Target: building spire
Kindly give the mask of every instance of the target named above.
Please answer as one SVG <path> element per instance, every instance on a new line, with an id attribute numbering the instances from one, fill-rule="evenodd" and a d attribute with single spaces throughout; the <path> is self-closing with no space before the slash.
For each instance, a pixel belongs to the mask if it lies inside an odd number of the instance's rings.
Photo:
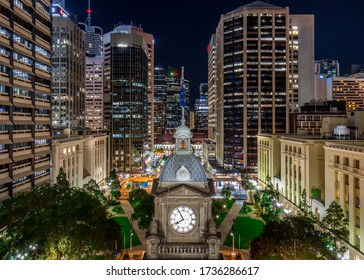
<path id="1" fill-rule="evenodd" d="M 88 29 L 89 30 L 90 30 L 91 22 L 91 16 L 92 12 L 90 4 L 90 2 L 92 1 L 88 0 L 88 7 L 87 12 L 88 16 L 87 17 L 86 22 Z"/>

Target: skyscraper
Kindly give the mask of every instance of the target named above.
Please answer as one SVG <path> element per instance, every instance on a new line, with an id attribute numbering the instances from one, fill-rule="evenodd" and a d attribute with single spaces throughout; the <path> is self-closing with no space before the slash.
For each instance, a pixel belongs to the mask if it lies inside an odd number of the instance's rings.
<path id="1" fill-rule="evenodd" d="M 51 118 L 51 25 L 50 4 L 48 0 L 30 1 L 10 1 L 0 1 L 0 146 L 0 201 L 14 196 L 20 192 L 28 190 L 33 187 L 50 181 L 50 169 L 51 135 L 50 130 Z"/>
<path id="2" fill-rule="evenodd" d="M 181 81 L 182 73 L 178 68 L 174 67 L 168 67 L 166 75 L 167 84 L 166 107 L 166 133 L 172 133 L 175 129 L 175 128 L 179 126 L 181 114 L 182 112 L 180 104 Z M 186 102 L 185 113 L 187 126 L 189 126 L 189 81 L 184 78 L 186 89 L 186 94 L 185 98 Z"/>
<path id="3" fill-rule="evenodd" d="M 158 135 L 165 133 L 166 125 L 166 95 L 167 89 L 166 70 L 160 67 L 156 67 L 154 73 L 154 133 L 155 137 Z"/>
<path id="4" fill-rule="evenodd" d="M 216 36 L 214 33 L 211 38 L 207 48 L 208 56 L 208 138 L 216 142 L 217 122 L 217 106 L 216 108 L 217 102 L 217 53 Z"/>
<path id="5" fill-rule="evenodd" d="M 94 133 L 98 133 L 105 130 L 104 123 L 103 88 L 103 68 L 104 64 L 103 51 L 103 31 L 100 27 L 91 25 L 91 18 L 92 12 L 90 2 L 90 0 L 88 1 L 87 18 L 85 23 L 80 22 L 78 23 L 85 35 L 85 49 L 86 57 L 85 70 L 86 74 L 85 91 L 85 127 L 90 129 Z"/>
<path id="6" fill-rule="evenodd" d="M 195 123 L 194 127 L 197 132 L 205 133 L 207 138 L 208 128 L 208 100 L 207 102 L 208 96 L 208 84 L 206 83 L 201 83 L 199 88 L 200 96 L 199 98 L 195 100 L 195 104 L 194 115 Z"/>
<path id="7" fill-rule="evenodd" d="M 89 128 L 93 132 L 99 132 L 104 131 L 103 96 L 103 71 L 104 59 L 101 55 L 97 57 L 86 57 L 86 81 L 85 88 L 86 92 L 85 97 L 85 127 Z"/>
<path id="8" fill-rule="evenodd" d="M 133 170 L 141 170 L 144 166 L 144 155 L 149 150 L 148 139 L 148 104 L 148 87 L 155 78 L 149 79 L 149 74 L 153 75 L 154 69 L 150 70 L 149 64 L 152 64 L 151 53 L 152 35 L 144 32 L 143 29 L 129 25 L 120 25 L 104 35 L 105 52 L 104 79 L 105 84 L 104 89 L 105 120 L 110 132 L 112 141 L 111 146 L 111 154 L 114 166 L 124 171 Z"/>
<path id="9" fill-rule="evenodd" d="M 223 15 L 216 30 L 216 42 L 212 36 L 209 46 L 209 113 L 213 112 L 214 105 L 216 101 L 216 133 L 211 138 L 217 140 L 216 152 L 218 161 L 226 167 L 248 168 L 254 171 L 257 166 L 257 133 L 285 133 L 289 131 L 289 111 L 294 109 L 299 102 L 303 101 L 313 86 L 313 15 L 290 15 L 288 8 L 283 8 L 267 3 L 256 1 Z M 214 69 L 216 64 L 216 73 Z"/>
<path id="10" fill-rule="evenodd" d="M 52 48 L 52 125 L 55 127 L 65 127 L 84 126 L 85 118 L 85 38 L 84 34 L 78 26 L 77 17 L 69 14 L 60 5 L 53 5 L 54 11 L 52 15 L 53 19 Z"/>

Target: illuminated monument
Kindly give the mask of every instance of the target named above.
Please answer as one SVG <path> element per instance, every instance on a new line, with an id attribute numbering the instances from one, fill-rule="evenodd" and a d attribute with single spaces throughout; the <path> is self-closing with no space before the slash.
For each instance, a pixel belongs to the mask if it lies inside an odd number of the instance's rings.
<path id="1" fill-rule="evenodd" d="M 215 192 L 214 189 L 213 180 L 207 178 L 206 173 L 200 161 L 193 153 L 190 141 L 192 137 L 191 131 L 185 124 L 183 105 L 182 106 L 182 124 L 175 130 L 174 137 L 176 140 L 175 151 L 168 159 L 161 172 L 159 178 L 154 180 L 152 193 L 155 197 L 155 208 L 154 219 L 151 224 L 150 232 L 147 235 L 147 259 L 219 259 L 220 255 L 220 235 L 216 229 L 216 225 L 212 217 L 212 196 Z"/>

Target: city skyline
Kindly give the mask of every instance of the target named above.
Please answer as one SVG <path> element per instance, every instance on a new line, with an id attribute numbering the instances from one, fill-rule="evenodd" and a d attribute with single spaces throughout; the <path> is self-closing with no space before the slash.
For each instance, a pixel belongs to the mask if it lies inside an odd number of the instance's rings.
<path id="1" fill-rule="evenodd" d="M 155 40 L 155 65 L 164 67 L 178 65 L 187 67 L 186 77 L 191 81 L 191 93 L 192 101 L 198 97 L 198 87 L 201 82 L 207 82 L 207 55 L 206 48 L 222 14 L 252 2 L 251 0 L 229 1 L 219 4 L 212 5 L 207 1 L 192 2 L 186 0 L 182 6 L 179 2 L 170 2 L 166 5 L 143 1 L 136 5 L 126 2 L 119 8 L 110 0 L 101 1 L 97 0 L 91 0 L 92 24 L 100 26 L 108 33 L 118 23 L 141 25 L 145 31 L 154 34 Z M 340 8 L 340 12 L 336 12 L 337 5 L 333 6 L 332 1 L 325 0 L 318 2 L 302 2 L 290 0 L 277 0 L 273 1 L 265 1 L 275 5 L 283 7 L 289 6 L 290 13 L 299 14 L 315 14 L 315 59 L 333 58 L 339 60 L 342 75 L 347 74 L 350 64 L 363 63 L 360 54 L 360 45 L 364 42 L 364 38 L 355 37 L 356 43 L 348 44 L 357 33 L 364 20 L 360 15 L 360 11 L 364 8 L 364 3 L 351 0 L 343 2 Z M 88 1 L 66 1 L 66 9 L 70 12 L 76 13 L 80 22 L 86 21 Z"/>

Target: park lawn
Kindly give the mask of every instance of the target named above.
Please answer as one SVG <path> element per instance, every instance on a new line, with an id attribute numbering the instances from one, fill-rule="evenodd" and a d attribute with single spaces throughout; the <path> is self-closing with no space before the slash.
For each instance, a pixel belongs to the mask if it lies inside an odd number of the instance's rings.
<path id="1" fill-rule="evenodd" d="M 240 214 L 249 214 L 247 213 L 252 212 L 252 210 L 249 206 L 245 205 L 243 205 L 239 213 Z"/>
<path id="2" fill-rule="evenodd" d="M 257 219 L 253 219 L 249 217 L 237 217 L 235 220 L 235 240 L 234 244 L 235 248 L 239 248 L 239 233 L 240 235 L 240 249 L 249 249 L 249 243 L 261 235 L 264 227 L 264 223 Z M 232 240 L 233 238 L 231 234 L 231 229 L 223 244 L 227 246 L 232 246 Z"/>
<path id="3" fill-rule="evenodd" d="M 115 212 L 117 214 L 125 214 L 124 210 L 123 210 L 122 206 L 118 205 L 120 206 L 115 206 L 112 210 L 112 212 Z"/>
<path id="4" fill-rule="evenodd" d="M 118 223 L 121 229 L 122 239 L 122 249 L 124 249 L 124 245 L 125 243 L 125 249 L 128 248 L 130 248 L 130 223 L 128 217 L 114 217 L 113 219 Z M 141 245 L 141 243 L 136 233 L 133 228 L 132 245 L 133 247 L 139 245 Z M 124 243 L 124 238 L 125 238 L 125 242 Z"/>

